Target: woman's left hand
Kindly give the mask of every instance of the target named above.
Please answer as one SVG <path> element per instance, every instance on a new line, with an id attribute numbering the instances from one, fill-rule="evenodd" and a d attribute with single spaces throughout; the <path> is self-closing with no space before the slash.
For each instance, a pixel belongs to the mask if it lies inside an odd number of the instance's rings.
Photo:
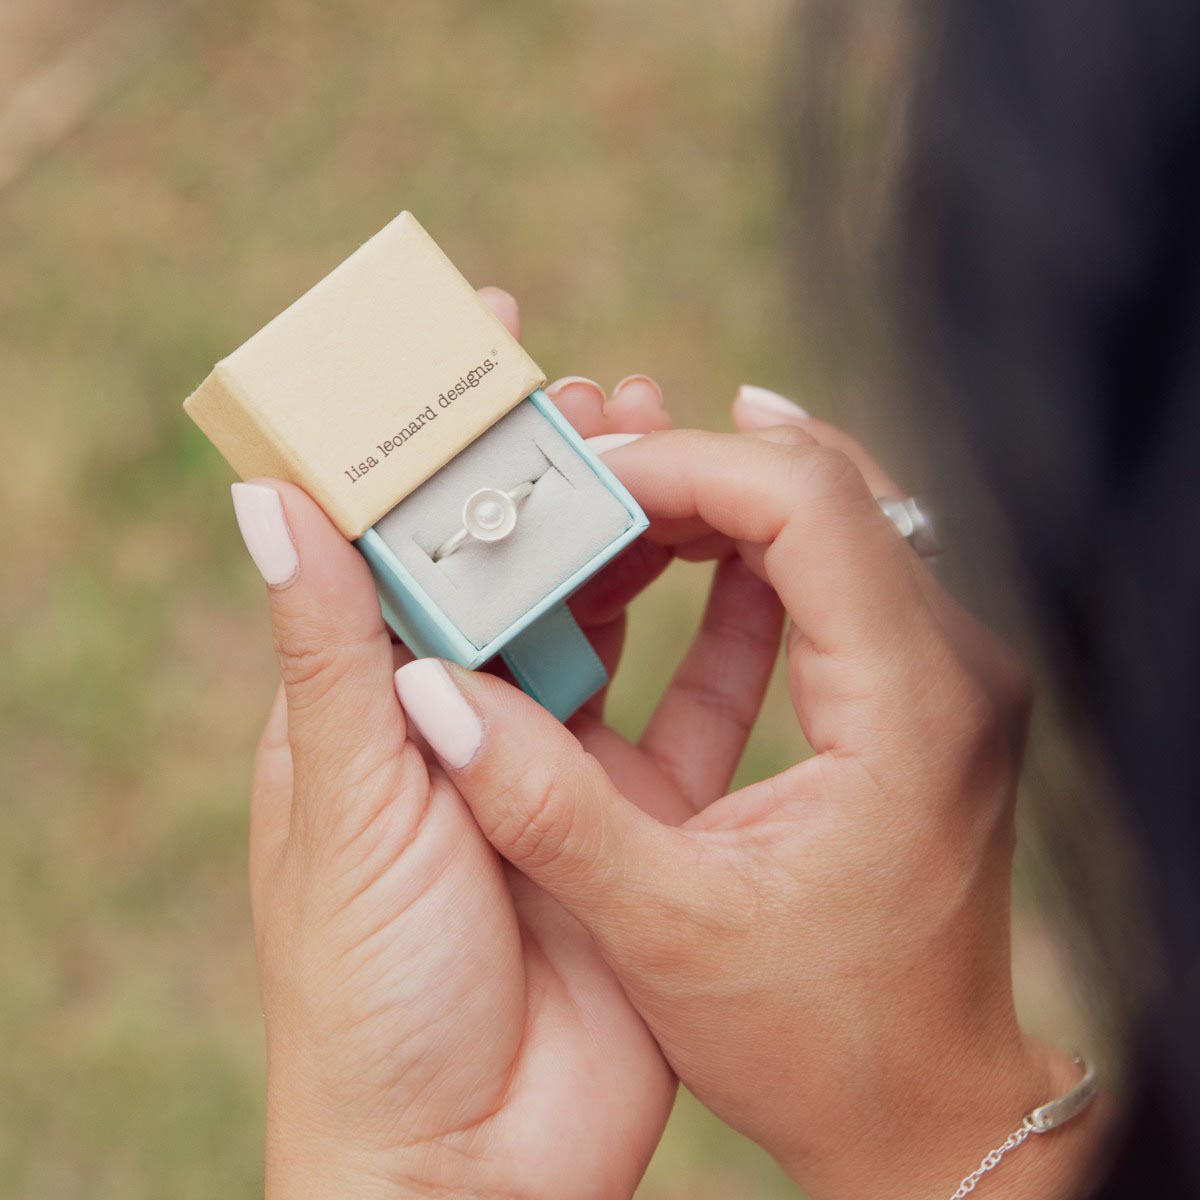
<path id="1" fill-rule="evenodd" d="M 411 656 L 390 642 L 366 564 L 304 493 L 286 484 L 264 481 L 238 487 L 239 522 L 269 587 L 273 632 L 284 684 L 259 746 L 253 791 L 251 883 L 268 1049 L 267 1196 L 431 1196 L 614 1197 L 631 1195 L 660 1136 L 676 1083 L 649 1033 L 581 926 L 541 890 L 505 865 L 483 836 L 458 792 L 411 741 L 393 687 L 393 670 Z M 586 435 L 634 432 L 667 424 L 651 393 L 633 386 L 605 408 L 579 383 L 561 388 L 561 405 Z M 628 564 L 582 599 L 581 621 L 593 628 L 603 657 L 618 652 L 621 589 L 642 583 L 663 564 L 646 559 Z M 495 293 L 484 297 L 512 326 L 517 318 L 511 299 Z"/>
<path id="2" fill-rule="evenodd" d="M 736 413 L 744 435 L 668 431 L 614 451 L 607 461 L 652 518 L 647 539 L 720 564 L 703 629 L 636 748 L 584 716 L 565 730 L 538 705 L 493 678 L 427 660 L 401 668 L 396 683 L 408 715 L 423 732 L 494 846 L 587 925 L 682 1081 L 718 1115 L 768 1149 L 813 1197 L 943 1196 L 1034 1107 L 1074 1086 L 1079 1071 L 1066 1056 L 1022 1034 L 1013 1004 L 1008 933 L 1013 810 L 1028 703 L 1026 675 L 1011 651 L 953 602 L 881 512 L 876 497 L 905 495 L 846 435 L 776 401 L 753 420 L 743 394 Z M 794 715 L 795 762 L 777 775 L 724 794 L 775 659 L 783 611 L 791 618 L 784 651 Z M 1005 1195 L 1044 1199 L 1077 1194 L 1103 1126 L 1095 1113 L 1005 1162 Z"/>

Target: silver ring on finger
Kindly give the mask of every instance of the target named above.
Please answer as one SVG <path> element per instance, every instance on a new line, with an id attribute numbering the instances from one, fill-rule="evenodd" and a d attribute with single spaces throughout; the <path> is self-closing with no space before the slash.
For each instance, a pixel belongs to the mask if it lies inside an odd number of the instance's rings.
<path id="1" fill-rule="evenodd" d="M 929 516 L 914 497 L 899 499 L 878 496 L 877 500 L 882 512 L 922 560 L 935 558 L 942 553 L 942 547 Z"/>

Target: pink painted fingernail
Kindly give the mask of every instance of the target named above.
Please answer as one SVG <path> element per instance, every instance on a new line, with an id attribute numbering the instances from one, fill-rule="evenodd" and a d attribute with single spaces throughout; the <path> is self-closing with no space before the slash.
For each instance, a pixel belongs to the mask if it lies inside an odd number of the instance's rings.
<path id="1" fill-rule="evenodd" d="M 400 668 L 394 675 L 395 689 L 406 714 L 442 761 L 451 768 L 460 769 L 469 764 L 480 748 L 483 738 L 483 726 L 479 717 L 459 690 L 445 666 L 437 658 L 418 659 Z"/>
<path id="2" fill-rule="evenodd" d="M 742 385 L 737 392 L 737 401 L 761 412 L 785 419 L 806 419 L 809 415 L 806 411 L 794 402 L 773 391 L 751 385 Z"/>
<path id="3" fill-rule="evenodd" d="M 594 394 L 594 398 L 602 405 L 606 396 L 603 389 L 597 382 L 585 377 L 575 376 L 567 376 L 554 381 L 546 386 L 545 390 L 550 399 L 555 399 L 563 392 L 569 388 L 574 388 Z"/>
<path id="4" fill-rule="evenodd" d="M 649 398 L 661 408 L 664 404 L 664 396 L 660 385 L 652 378 L 643 374 L 636 374 L 627 377 L 619 382 L 614 389 L 610 403 L 626 396 L 631 391 L 636 395 L 644 396 Z"/>
<path id="5" fill-rule="evenodd" d="M 257 484 L 235 483 L 231 488 L 236 519 L 247 550 L 267 585 L 273 588 L 282 588 L 294 581 L 299 571 L 299 558 L 287 524 L 280 495 L 271 487 Z"/>
<path id="6" fill-rule="evenodd" d="M 639 433 L 613 433 L 611 434 L 598 435 L 585 439 L 585 443 L 596 455 L 603 455 L 607 452 L 629 444 L 642 438 L 645 434 Z"/>

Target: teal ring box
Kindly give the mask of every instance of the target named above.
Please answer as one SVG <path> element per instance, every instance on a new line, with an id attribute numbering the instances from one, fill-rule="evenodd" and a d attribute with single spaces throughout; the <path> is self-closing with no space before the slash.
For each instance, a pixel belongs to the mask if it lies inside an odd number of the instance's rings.
<path id="1" fill-rule="evenodd" d="M 562 720 L 606 684 L 606 672 L 566 607 L 570 595 L 643 532 L 649 523 L 633 498 L 541 390 L 545 376 L 411 215 L 403 213 L 215 368 L 184 406 L 242 478 L 277 477 L 304 488 L 369 562 L 386 621 L 417 656 L 439 656 L 472 670 L 499 655 L 521 687 Z M 462 527 L 466 497 L 485 487 L 518 494 L 516 529 L 501 542 L 468 539 L 450 554 L 441 549 Z"/>
<path id="2" fill-rule="evenodd" d="M 374 573 L 385 619 L 405 644 L 421 657 L 437 656 L 474 669 L 500 654 L 523 689 L 563 720 L 607 683 L 607 674 L 565 606 L 569 596 L 645 530 L 649 522 L 631 495 L 584 442 L 540 388 L 524 401 L 555 429 L 627 513 L 628 525 L 485 644 L 477 645 L 455 625 L 373 526 L 356 543 Z"/>

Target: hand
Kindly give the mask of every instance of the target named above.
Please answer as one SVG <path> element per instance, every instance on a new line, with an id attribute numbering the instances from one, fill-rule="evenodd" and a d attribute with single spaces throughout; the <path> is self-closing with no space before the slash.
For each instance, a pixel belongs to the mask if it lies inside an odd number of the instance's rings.
<path id="1" fill-rule="evenodd" d="M 1015 792 L 1030 697 L 1025 672 L 1009 650 L 954 603 L 880 513 L 875 496 L 904 494 L 847 436 L 796 411 L 764 417 L 753 393 L 736 407 L 743 436 L 667 431 L 614 450 L 605 458 L 652 516 L 651 539 L 685 556 L 721 560 L 706 627 L 636 749 L 598 732 L 588 717 L 575 724 L 593 755 L 536 705 L 496 679 L 426 661 L 402 668 L 396 681 L 409 716 L 434 746 L 493 846 L 588 927 L 681 1079 L 719 1115 L 768 1148 L 817 1200 L 949 1195 L 962 1177 L 1034 1107 L 1071 1086 L 1076 1073 L 1065 1057 L 1022 1036 L 1014 1014 L 1009 957 L 1009 893 Z M 778 643 L 771 602 L 788 613 L 787 675 L 798 724 L 796 766 L 732 795 L 722 795 L 760 697 Z M 1087 1118 L 1030 1144 L 1003 1164 L 1006 1197 L 1056 1197 L 1074 1190 L 1097 1125 Z M 658 791 L 657 814 L 678 827 L 652 818 L 644 789 Z M 801 761 L 802 733 L 814 753 Z"/>
<path id="2" fill-rule="evenodd" d="M 412 657 L 390 642 L 365 562 L 301 491 L 279 482 L 237 486 L 239 522 L 270 587 L 271 620 L 284 683 L 258 749 L 252 807 L 251 883 L 268 1052 L 267 1196 L 274 1198 L 317 1197 L 625 1197 L 631 1194 L 659 1138 L 676 1084 L 651 1036 L 584 931 L 554 900 L 499 860 L 456 790 L 410 741 L 392 684 L 393 669 Z M 577 381 L 556 388 L 563 408 L 586 435 L 642 431 L 668 424 L 655 385 L 637 378 L 619 389 L 606 407 L 596 386 Z M 619 649 L 620 595 L 651 577 L 670 557 L 661 547 L 618 564 L 578 599 L 577 613 L 611 665 Z M 483 297 L 516 332 L 517 312 L 510 296 L 492 291 Z"/>

